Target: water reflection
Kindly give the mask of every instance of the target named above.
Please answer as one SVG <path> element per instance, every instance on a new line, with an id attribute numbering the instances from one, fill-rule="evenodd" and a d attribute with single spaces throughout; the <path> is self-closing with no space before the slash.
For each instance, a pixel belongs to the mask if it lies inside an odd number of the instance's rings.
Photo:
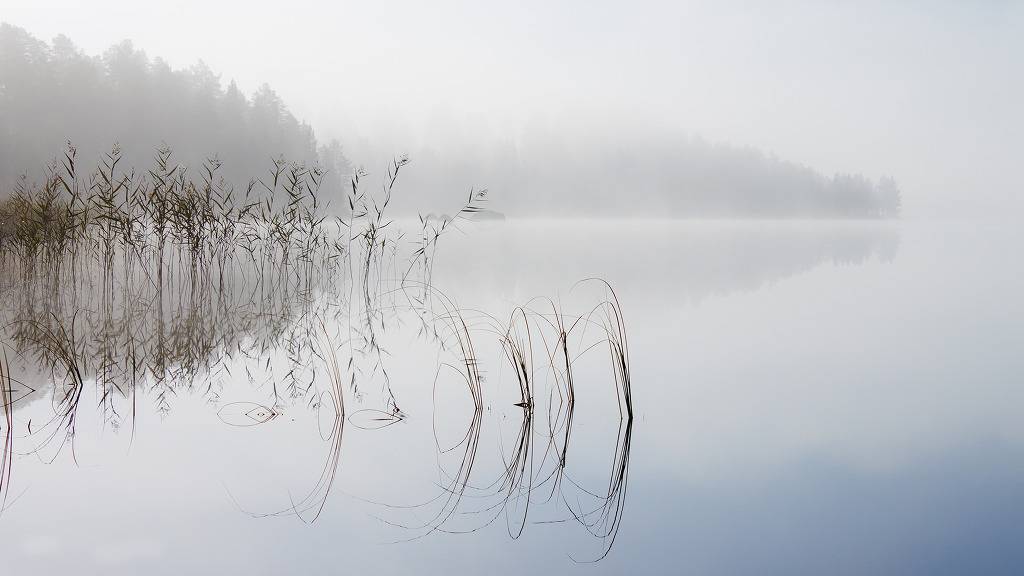
<path id="1" fill-rule="evenodd" d="M 633 247 L 612 248 L 604 226 L 516 224 L 454 236 L 438 250 L 432 291 L 382 260 L 374 333 L 380 354 L 367 348 L 362 286 L 344 287 L 324 312 L 328 338 L 315 318 L 306 319 L 312 350 L 336 349 L 346 417 L 339 421 L 327 362 L 310 352 L 298 375 L 318 375 L 312 391 L 294 400 L 286 395 L 287 345 L 268 346 L 266 357 L 236 355 L 215 397 L 205 395 L 206 375 L 169 397 L 169 412 L 157 418 L 155 397 L 138 388 L 136 439 L 127 458 L 130 410 L 118 434 L 103 433 L 95 382 L 87 377 L 76 423 L 77 470 L 67 448 L 53 465 L 40 465 L 24 438 L 52 412 L 50 370 L 16 354 L 7 338 L 15 398 L 25 382 L 40 390 L 14 404 L 14 480 L 0 528 L 0 545 L 14 573 L 55 572 L 117 556 L 129 559 L 93 571 L 132 574 L 160 565 L 176 572 L 433 573 L 627 573 L 640 567 L 651 573 L 760 573 L 885 572 L 986 571 L 998 557 L 1022 564 L 1008 536 L 1024 516 L 1015 498 L 1021 482 L 1020 355 L 1023 322 L 1012 304 L 1024 278 L 1006 255 L 1021 234 L 966 227 L 905 225 L 894 264 L 884 262 L 885 231 L 834 224 L 684 224 L 672 235 L 642 223 L 627 228 Z M 601 337 L 606 313 L 587 314 L 611 294 L 598 282 L 574 283 L 598 271 L 611 281 L 627 317 L 633 421 L 620 416 L 611 351 Z M 232 403 L 274 411 L 265 423 L 238 427 Z M 646 266 L 643 246 L 655 240 L 672 249 L 653 258 L 680 261 L 680 268 Z M 556 310 L 562 313 L 572 361 L 566 375 Z M 468 367 L 462 354 L 460 316 L 473 345 Z M 344 426 L 338 466 L 330 469 L 337 426 Z M 475 369 L 483 396 L 479 411 L 468 380 Z M 323 471 L 337 470 L 325 499 Z M 316 310 L 329 285 L 308 298 Z M 600 536 L 619 512 L 618 531 Z M 567 411 L 570 376 L 574 410 Z M 278 513 L 279 520 L 249 518 Z M 702 281 L 691 265 L 712 277 Z"/>
<path id="2" fill-rule="evenodd" d="M 413 261 L 383 241 L 369 238 L 360 256 L 304 267 L 300 277 L 270 267 L 233 265 L 231 256 L 215 267 L 187 265 L 156 277 L 134 266 L 130 256 L 64 263 L 55 269 L 7 260 L 16 273 L 6 276 L 2 314 L 4 361 L 0 366 L 5 422 L 1 489 L 8 494 L 20 460 L 34 456 L 51 463 L 65 451 L 79 463 L 74 441 L 85 412 L 112 433 L 133 436 L 138 420 L 167 417 L 183 398 L 202 398 L 226 427 L 242 430 L 271 427 L 284 420 L 306 417 L 320 423 L 323 464 L 301 492 L 288 491 L 288 506 L 268 509 L 234 494 L 239 486 L 228 486 L 228 495 L 242 512 L 257 518 L 287 516 L 314 523 L 327 508 L 340 469 L 344 466 L 345 431 L 351 427 L 375 433 L 430 414 L 438 465 L 437 495 L 423 502 L 375 502 L 381 519 L 396 530 L 398 541 L 420 539 L 433 534 L 478 531 L 502 519 L 511 538 L 518 538 L 534 521 L 577 526 L 601 540 L 599 552 L 578 558 L 598 561 L 610 552 L 624 514 L 633 418 L 629 352 L 622 308 L 610 284 L 595 279 L 579 283 L 573 313 L 551 299 L 532 300 L 503 320 L 480 310 L 465 309 L 428 281 L 432 265 L 422 247 L 412 250 Z M 598 483 L 589 459 L 573 459 L 579 378 L 600 391 L 616 411 L 601 415 L 589 426 L 615 431 L 609 466 Z M 392 383 L 393 368 L 411 362 L 398 343 L 410 337 L 433 355 L 433 383 L 432 402 L 407 405 Z M 482 441 L 489 426 L 503 433 L 507 425 L 497 420 L 514 422 L 514 432 L 496 446 Z M 190 262 L 187 248 L 168 247 L 160 256 L 170 262 Z M 508 397 L 501 383 L 515 383 L 515 393 Z M 391 449 L 383 440 L 381 457 Z"/>
<path id="3" fill-rule="evenodd" d="M 711 297 L 750 292 L 826 265 L 857 266 L 873 261 L 891 263 L 900 251 L 900 229 L 897 224 L 881 222 L 798 221 L 794 222 L 728 221 L 651 221 L 627 222 L 605 221 L 539 221 L 515 223 L 516 234 L 509 233 L 507 225 L 474 230 L 472 241 L 449 244 L 438 265 L 448 276 L 459 279 L 458 285 L 449 287 L 461 294 L 500 294 L 512 299 L 529 298 L 542 290 L 559 290 L 581 278 L 598 275 L 611 281 L 620 294 L 642 294 L 644 298 L 672 305 L 679 302 L 698 302 Z M 511 282 L 507 270 L 528 271 Z"/>

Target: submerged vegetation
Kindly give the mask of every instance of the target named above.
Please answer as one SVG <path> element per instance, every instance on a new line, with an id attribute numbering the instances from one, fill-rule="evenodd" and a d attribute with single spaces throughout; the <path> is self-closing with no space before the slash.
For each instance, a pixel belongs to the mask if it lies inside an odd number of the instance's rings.
<path id="1" fill-rule="evenodd" d="M 509 535 L 517 538 L 527 526 L 531 507 L 556 507 L 605 543 L 598 558 L 607 554 L 620 526 L 626 489 L 633 411 L 629 356 L 621 307 L 610 285 L 588 280 L 603 293 L 595 307 L 569 315 L 551 300 L 519 307 L 507 320 L 461 308 L 433 283 L 433 268 L 441 238 L 479 211 L 488 199 L 486 191 L 472 189 L 453 218 L 420 218 L 418 231 L 407 235 L 387 213 L 407 158 L 395 159 L 378 190 L 367 189 L 367 173 L 355 172 L 347 195 L 332 199 L 322 195 L 323 169 L 279 159 L 243 187 L 234 187 L 220 176 L 221 162 L 209 158 L 196 173 L 176 163 L 170 148 L 158 149 L 150 170 L 127 168 L 116 146 L 91 173 L 81 170 L 76 149 L 70 145 L 38 185 L 23 178 L 0 207 L 0 310 L 4 355 L 0 355 L 4 443 L 0 495 L 9 489 L 16 448 L 52 462 L 67 446 L 73 459 L 78 418 L 92 398 L 106 428 L 133 432 L 142 407 L 166 416 L 179 396 L 197 395 L 208 401 L 228 426 L 272 425 L 283 411 L 304 407 L 330 423 L 320 430 L 327 447 L 323 465 L 311 487 L 280 510 L 256 511 L 236 500 L 240 508 L 254 516 L 292 515 L 311 523 L 325 509 L 341 464 L 345 426 L 371 430 L 403 424 L 409 411 L 392 385 L 388 367 L 397 361 L 392 338 L 406 327 L 418 327 L 418 339 L 439 356 L 432 383 L 435 389 L 453 384 L 471 401 L 469 423 L 453 445 L 436 441 L 441 494 L 427 502 L 385 507 L 388 514 L 414 511 L 420 521 L 384 518 L 420 538 L 432 533 L 475 531 L 504 516 Z M 615 402 L 617 431 L 606 487 L 593 486 L 574 473 L 570 448 L 579 387 Z M 519 422 L 509 449 L 503 439 L 497 458 L 480 465 L 486 414 L 496 407 Z M 576 373 L 602 347 L 608 354 L 594 373 L 611 384 L 582 385 Z M 263 395 L 265 402 L 225 400 L 241 384 Z M 31 390 L 11 376 L 16 370 L 41 383 Z M 506 400 L 498 387 L 505 378 L 516 387 L 515 397 Z M 496 382 L 487 379 L 484 359 L 493 353 Z M 342 203 L 342 216 L 329 215 L 331 200 Z M 435 404 L 434 429 L 453 426 L 438 415 Z M 48 395 L 50 403 L 31 402 Z"/>

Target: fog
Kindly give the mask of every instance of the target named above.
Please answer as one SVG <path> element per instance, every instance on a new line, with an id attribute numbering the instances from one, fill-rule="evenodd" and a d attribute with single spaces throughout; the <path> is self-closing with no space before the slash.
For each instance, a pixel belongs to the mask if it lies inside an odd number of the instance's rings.
<path id="1" fill-rule="evenodd" d="M 7 574 L 765 574 L 1021 574 L 1024 470 L 1024 329 L 1020 165 L 1024 126 L 1024 2 L 582 2 L 197 2 L 0 2 L 0 552 Z"/>
<path id="2" fill-rule="evenodd" d="M 1024 83 L 1014 71 L 1022 54 L 1024 10 L 1014 2 L 817 4 L 786 2 L 768 6 L 739 3 L 520 3 L 498 6 L 454 2 L 322 3 L 184 3 L 145 7 L 105 1 L 92 3 L 5 3 L 1 18 L 46 41 L 65 33 L 90 56 L 123 39 L 178 69 L 204 62 L 227 84 L 233 79 L 246 95 L 268 82 L 298 119 L 309 123 L 322 143 L 337 137 L 352 160 L 376 173 L 390 157 L 409 152 L 413 159 L 408 178 L 437 169 L 427 162 L 434 156 L 458 160 L 467 150 L 508 149 L 530 156 L 538 133 L 613 151 L 620 135 L 651 142 L 695 139 L 742 149 L 748 147 L 809 168 L 822 175 L 861 174 L 873 182 L 891 176 L 902 190 L 905 216 L 992 216 L 1021 203 L 1011 168 L 1024 130 L 1020 107 Z M 519 192 L 503 175 L 476 170 L 450 171 L 442 185 L 460 188 L 450 196 L 456 202 L 471 186 Z"/>
<path id="3" fill-rule="evenodd" d="M 176 70 L 160 57 L 152 58 L 126 40 L 95 56 L 87 56 L 64 35 L 47 44 L 20 28 L 0 23 L 0 124 L 0 190 L 26 190 L 56 171 L 70 173 L 118 163 L 126 172 L 151 170 L 158 150 L 164 164 L 190 166 L 194 172 L 206 170 L 248 192 L 250 179 L 270 179 L 273 158 L 324 168 L 317 175 L 317 194 L 334 201 L 336 212 L 351 208 L 342 201 L 354 169 L 338 139 L 319 144 L 312 127 L 298 120 L 269 84 L 247 97 L 233 80 L 222 88 L 219 76 L 203 63 Z M 524 129 L 519 139 L 489 140 L 479 136 L 455 136 L 451 126 L 437 125 L 438 144 L 424 143 L 410 152 L 416 163 L 402 175 L 402 187 L 391 207 L 399 212 L 442 215 L 478 183 L 487 182 L 495 206 L 485 214 L 524 217 L 643 217 L 872 218 L 900 216 L 902 204 L 899 186 L 890 176 L 874 182 L 860 174 L 823 175 L 810 168 L 751 149 L 722 145 L 661 130 L 611 129 L 582 125 L 566 132 L 535 124 Z M 356 169 L 361 174 L 393 160 L 386 152 L 364 143 L 355 154 L 375 160 Z"/>

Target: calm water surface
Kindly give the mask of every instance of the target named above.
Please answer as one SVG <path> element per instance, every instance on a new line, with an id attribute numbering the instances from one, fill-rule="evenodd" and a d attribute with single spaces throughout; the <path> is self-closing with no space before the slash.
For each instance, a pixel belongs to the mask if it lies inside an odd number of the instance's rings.
<path id="1" fill-rule="evenodd" d="M 379 338 L 383 354 L 340 361 L 345 419 L 337 419 L 337 399 L 321 390 L 328 371 L 283 338 L 253 353 L 252 344 L 288 323 L 240 318 L 228 323 L 209 308 L 172 323 L 180 333 L 174 363 L 205 362 L 188 354 L 219 356 L 189 390 L 153 386 L 132 400 L 107 403 L 95 385 L 85 385 L 71 441 L 39 442 L 40 430 L 62 395 L 45 386 L 52 372 L 30 355 L 12 356 L 14 450 L 6 508 L 0 516 L 0 548 L 5 574 L 319 574 L 604 573 L 710 574 L 1021 573 L 1024 569 L 1024 418 L 1024 312 L 1019 230 L 976 224 L 609 222 L 481 224 L 443 240 L 431 283 L 465 318 L 481 380 L 482 410 L 476 410 L 457 356 L 451 356 L 452 334 L 438 336 L 383 283 Z M 531 424 L 499 339 L 518 305 L 531 310 L 533 350 L 557 350 L 553 310 L 571 321 L 599 309 L 588 332 L 573 331 L 574 406 L 569 436 L 564 415 L 565 374 L 556 359 L 537 353 L 531 362 L 535 401 Z M 619 299 L 628 342 L 633 419 L 623 418 L 613 359 L 599 335 L 607 291 L 590 277 L 606 279 Z M 346 316 L 334 314 L 321 332 L 342 351 Z M 91 334 L 124 329 L 117 326 L 81 327 Z M 290 355 L 307 370 L 289 375 Z M 404 417 L 392 423 L 394 404 Z"/>

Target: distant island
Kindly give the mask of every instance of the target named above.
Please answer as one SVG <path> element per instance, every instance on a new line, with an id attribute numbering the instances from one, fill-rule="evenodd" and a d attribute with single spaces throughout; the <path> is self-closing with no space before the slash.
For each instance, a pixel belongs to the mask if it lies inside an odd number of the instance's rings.
<path id="1" fill-rule="evenodd" d="M 563 217 L 734 218 L 785 219 L 805 218 L 874 219 L 899 217 L 901 209 L 901 192 L 893 177 L 874 179 L 858 174 L 823 175 L 809 167 L 751 149 L 711 143 L 700 138 L 671 135 L 601 133 L 594 137 L 550 133 L 527 134 L 517 142 L 493 142 L 459 147 L 457 153 L 428 145 L 409 154 L 417 163 L 404 177 L 403 184 L 416 191 L 418 197 L 433 198 L 457 189 L 460 194 L 471 183 L 488 187 L 494 200 L 493 206 L 511 217 Z"/>
<path id="2" fill-rule="evenodd" d="M 220 76 L 201 63 L 184 70 L 173 69 L 160 58 L 152 59 L 125 41 L 96 56 L 85 55 L 64 35 L 47 43 L 16 27 L 0 23 L 0 196 L 5 196 L 21 176 L 37 180 L 45 178 L 45 167 L 62 153 L 68 140 L 78 148 L 82 165 L 97 166 L 114 143 L 119 143 L 125 167 L 148 170 L 159 147 L 174 149 L 174 161 L 198 171 L 206 160 L 215 155 L 222 165 L 220 176 L 240 190 L 253 178 L 265 176 L 270 159 L 280 158 L 324 168 L 323 190 L 337 211 L 347 209 L 342 199 L 354 168 L 339 141 L 319 142 L 312 128 L 295 117 L 268 84 L 247 97 L 232 81 L 223 87 Z M 653 137 L 606 134 L 600 138 L 571 140 L 557 133 L 524 135 L 514 140 L 478 143 L 453 151 L 440 145 L 409 151 L 414 164 L 404 172 L 394 206 L 397 213 L 427 212 L 461 198 L 473 187 L 490 189 L 492 209 L 513 218 L 552 217 L 892 218 L 901 214 L 901 192 L 892 177 L 874 179 L 858 174 L 823 175 L 812 168 L 748 148 L 720 145 L 697 138 L 667 135 Z M 380 151 L 385 157 L 371 160 L 382 164 L 399 151 Z"/>

